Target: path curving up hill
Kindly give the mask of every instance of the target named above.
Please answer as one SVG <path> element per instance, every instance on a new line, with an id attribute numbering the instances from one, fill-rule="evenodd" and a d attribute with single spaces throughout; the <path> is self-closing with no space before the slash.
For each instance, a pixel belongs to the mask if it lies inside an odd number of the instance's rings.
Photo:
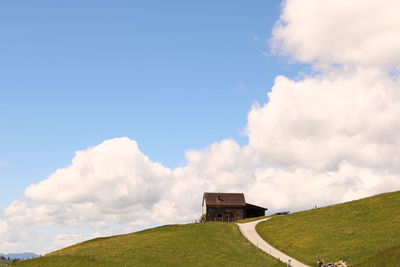
<path id="1" fill-rule="evenodd" d="M 259 235 L 256 231 L 255 227 L 259 222 L 267 220 L 271 218 L 267 218 L 263 219 L 246 223 L 236 223 L 239 227 L 240 231 L 243 235 L 246 238 L 253 244 L 263 251 L 285 263 L 288 264 L 290 263 L 290 266 L 297 267 L 311 267 L 308 265 L 306 265 L 296 260 L 273 247 L 263 239 Z"/>

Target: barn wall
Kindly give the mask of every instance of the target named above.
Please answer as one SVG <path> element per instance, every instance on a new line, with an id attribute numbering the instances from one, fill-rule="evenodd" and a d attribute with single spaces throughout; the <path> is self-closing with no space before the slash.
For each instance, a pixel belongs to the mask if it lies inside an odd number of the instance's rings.
<path id="1" fill-rule="evenodd" d="M 207 207 L 206 220 L 209 221 L 223 221 L 225 222 L 230 221 L 234 221 L 239 220 L 244 218 L 244 208 L 242 207 Z"/>
<path id="2" fill-rule="evenodd" d="M 265 210 L 261 209 L 246 209 L 246 212 L 245 217 L 248 218 L 254 217 L 265 216 Z"/>

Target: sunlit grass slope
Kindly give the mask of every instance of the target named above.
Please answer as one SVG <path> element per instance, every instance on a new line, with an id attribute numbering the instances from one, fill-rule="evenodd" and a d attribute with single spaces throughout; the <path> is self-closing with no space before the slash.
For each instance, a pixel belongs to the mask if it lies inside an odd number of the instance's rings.
<path id="1" fill-rule="evenodd" d="M 0 259 L 0 267 L 5 267 L 9 266 L 9 263 L 10 265 L 12 261 L 10 260 L 4 260 Z"/>
<path id="2" fill-rule="evenodd" d="M 399 250 L 393 249 L 400 244 L 400 192 L 393 192 L 355 201 L 282 216 L 277 216 L 257 225 L 256 229 L 263 238 L 279 249 L 307 264 L 314 265 L 319 257 L 326 262 L 344 260 L 350 265 L 362 263 L 368 260 L 363 266 L 375 266 L 369 264 L 373 258 L 379 262 L 383 260 L 389 262 L 399 256 Z"/>
<path id="3" fill-rule="evenodd" d="M 256 217 L 248 218 L 236 221 L 236 223 L 246 223 L 259 220 L 269 217 L 270 216 L 258 216 L 260 217 Z"/>
<path id="4" fill-rule="evenodd" d="M 43 257 L 18 263 L 16 266 L 116 266 L 286 266 L 270 257 L 249 243 L 241 234 L 234 223 L 198 223 L 183 225 L 169 225 L 131 234 L 90 240 L 52 253 Z"/>
<path id="5" fill-rule="evenodd" d="M 396 246 L 398 247 L 393 247 L 382 252 L 374 256 L 359 264 L 354 265 L 357 267 L 369 267 L 367 266 L 376 267 L 398 267 L 400 264 L 400 246 Z"/>

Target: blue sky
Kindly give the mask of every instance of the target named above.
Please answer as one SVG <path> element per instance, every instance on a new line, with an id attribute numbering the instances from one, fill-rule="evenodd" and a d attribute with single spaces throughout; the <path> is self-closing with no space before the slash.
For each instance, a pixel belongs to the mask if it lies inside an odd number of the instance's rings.
<path id="1" fill-rule="evenodd" d="M 254 101 L 265 102 L 267 92 L 277 74 L 294 75 L 297 66 L 286 64 L 285 60 L 262 54 L 268 51 L 267 43 L 272 27 L 279 16 L 280 1 L 210 1 L 69 1 L 65 2 L 43 1 L 3 1 L 0 5 L 0 135 L 0 187 L 4 188 L 0 202 L 1 209 L 23 194 L 24 188 L 45 178 L 57 169 L 68 165 L 75 151 L 95 145 L 108 138 L 126 136 L 138 141 L 141 150 L 153 160 L 158 161 L 169 167 L 176 167 L 185 164 L 184 153 L 186 149 L 199 149 L 223 138 L 233 138 L 242 143 L 246 142 L 240 131 L 245 127 L 247 113 Z"/>

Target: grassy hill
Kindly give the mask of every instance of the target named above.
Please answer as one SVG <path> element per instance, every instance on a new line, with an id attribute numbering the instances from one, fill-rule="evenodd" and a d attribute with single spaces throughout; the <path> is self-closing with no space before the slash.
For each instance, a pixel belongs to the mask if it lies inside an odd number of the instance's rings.
<path id="1" fill-rule="evenodd" d="M 66 266 L 269 266 L 286 266 L 262 252 L 247 241 L 241 234 L 234 223 L 211 223 L 163 226 L 131 234 L 95 239 L 80 243 L 35 259 L 19 262 L 14 266 L 49 266 L 53 267 Z"/>
<path id="2" fill-rule="evenodd" d="M 393 247 L 386 250 L 377 254 L 361 263 L 355 265 L 353 266 L 360 267 L 368 266 L 385 267 L 398 267 L 400 262 L 400 246 L 396 246 L 398 247 Z"/>
<path id="3" fill-rule="evenodd" d="M 271 216 L 258 216 L 260 217 L 256 217 L 248 218 L 236 221 L 236 223 L 246 223 L 258 220 L 260 220 Z"/>
<path id="4" fill-rule="evenodd" d="M 322 258 L 326 262 L 345 260 L 349 265 L 370 266 L 399 266 L 400 254 L 400 192 L 393 192 L 337 205 L 281 216 L 276 216 L 265 222 L 258 224 L 256 228 L 259 234 L 272 245 L 305 263 L 315 265 L 318 258 Z"/>
<path id="5" fill-rule="evenodd" d="M 10 266 L 8 265 L 12 263 L 12 260 L 8 260 L 4 259 L 6 260 L 0 259 L 0 267 L 5 267 Z"/>

